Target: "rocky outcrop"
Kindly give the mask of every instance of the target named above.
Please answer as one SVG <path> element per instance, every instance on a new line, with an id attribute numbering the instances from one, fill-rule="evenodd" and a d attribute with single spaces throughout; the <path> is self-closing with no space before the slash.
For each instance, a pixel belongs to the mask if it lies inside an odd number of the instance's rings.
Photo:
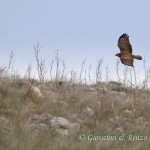
<path id="1" fill-rule="evenodd" d="M 51 127 L 55 128 L 58 133 L 62 133 L 62 135 L 66 135 L 67 132 L 69 134 L 67 135 L 74 133 L 76 133 L 78 130 L 79 132 L 80 126 L 78 123 L 72 123 L 66 119 L 62 117 L 55 117 L 51 120 L 50 124 L 51 122 Z"/>
<path id="2" fill-rule="evenodd" d="M 50 114 L 46 113 L 44 114 L 35 114 L 31 116 L 29 123 L 29 131 L 34 132 L 38 132 L 44 129 L 50 128 L 54 128 L 58 134 L 62 135 L 63 136 L 70 136 L 68 135 L 73 134 L 80 130 L 80 124 L 78 123 L 73 123 L 66 119 L 67 118 L 53 116 Z"/>

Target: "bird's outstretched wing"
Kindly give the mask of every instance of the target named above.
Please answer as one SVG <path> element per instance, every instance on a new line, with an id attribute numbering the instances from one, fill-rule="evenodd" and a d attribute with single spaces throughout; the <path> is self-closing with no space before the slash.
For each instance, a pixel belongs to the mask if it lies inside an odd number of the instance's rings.
<path id="1" fill-rule="evenodd" d="M 118 46 L 120 49 L 120 53 L 123 54 L 128 54 L 132 55 L 132 47 L 129 40 L 129 36 L 127 34 L 123 34 L 119 37 L 118 42 Z"/>

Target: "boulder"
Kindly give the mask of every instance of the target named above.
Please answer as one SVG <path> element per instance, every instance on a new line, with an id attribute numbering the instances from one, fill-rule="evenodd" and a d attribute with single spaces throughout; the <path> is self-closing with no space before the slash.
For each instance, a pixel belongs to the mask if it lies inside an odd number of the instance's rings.
<path id="1" fill-rule="evenodd" d="M 81 126 L 77 123 L 72 123 L 66 119 L 62 117 L 55 117 L 50 121 L 51 127 L 58 129 L 55 131 L 61 131 L 60 134 L 61 132 L 65 133 L 63 132 L 67 133 L 67 130 L 69 134 L 75 133 L 75 132 L 79 131 L 80 127 Z"/>

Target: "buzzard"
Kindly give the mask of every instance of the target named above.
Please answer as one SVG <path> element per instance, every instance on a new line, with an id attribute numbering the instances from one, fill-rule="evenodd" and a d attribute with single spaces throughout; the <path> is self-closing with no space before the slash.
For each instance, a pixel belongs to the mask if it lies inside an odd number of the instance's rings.
<path id="1" fill-rule="evenodd" d="M 118 53 L 114 56 L 118 56 L 120 59 L 122 63 L 122 64 L 126 65 L 131 66 L 133 67 L 133 63 L 134 59 L 142 60 L 142 57 L 138 55 L 132 55 L 132 47 L 129 41 L 129 37 L 126 33 L 124 34 L 123 34 L 119 37 L 118 42 L 118 46 L 120 50 L 120 53 Z"/>

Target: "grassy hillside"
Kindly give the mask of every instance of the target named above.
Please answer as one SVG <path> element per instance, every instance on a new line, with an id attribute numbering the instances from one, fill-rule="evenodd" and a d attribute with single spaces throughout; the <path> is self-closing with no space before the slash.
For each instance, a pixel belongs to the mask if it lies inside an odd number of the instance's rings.
<path id="1" fill-rule="evenodd" d="M 102 82 L 98 84 L 89 85 L 77 84 L 73 84 L 67 81 L 62 83 L 49 81 L 42 83 L 35 80 L 33 85 L 40 89 L 43 95 L 43 98 L 39 98 L 35 96 L 30 96 L 28 91 L 30 87 L 30 80 L 21 78 L 1 77 L 0 80 L 0 149 L 3 150 L 66 150 L 73 150 L 80 149 L 84 150 L 99 149 L 132 149 L 138 150 L 145 149 L 149 149 L 150 143 L 150 115 L 150 91 L 136 88 L 131 88 L 116 82 Z M 80 130 L 66 136 L 57 133 L 55 128 L 51 127 L 47 122 L 42 122 L 48 127 L 39 130 L 38 132 L 31 131 L 30 128 L 33 123 L 32 119 L 33 115 L 40 115 L 43 114 L 47 114 L 58 117 L 62 117 L 72 122 L 80 124 Z M 124 141 L 120 138 L 124 136 Z M 90 110 L 86 112 L 87 107 Z"/>
<path id="2" fill-rule="evenodd" d="M 149 69 L 144 60 L 145 79 L 140 83 L 137 82 L 137 77 L 135 69 L 125 67 L 123 71 L 123 80 L 120 76 L 119 71 L 119 62 L 116 63 L 116 73 L 117 81 L 110 81 L 109 67 L 106 67 L 104 73 L 103 63 L 103 59 L 98 60 L 95 71 L 95 81 L 94 83 L 91 71 L 91 65 L 87 70 L 85 67 L 85 59 L 82 63 L 79 75 L 72 70 L 68 79 L 65 63 L 61 64 L 60 58 L 57 50 L 55 59 L 51 61 L 49 69 L 49 77 L 47 80 L 46 71 L 47 71 L 45 63 L 39 56 L 39 42 L 34 48 L 37 67 L 37 73 L 38 79 L 32 79 L 32 67 L 30 64 L 26 71 L 25 77 L 19 74 L 19 71 L 14 71 L 14 56 L 13 52 L 10 54 L 8 66 L 6 67 L 0 67 L 0 150 L 75 150 L 80 149 L 85 150 L 98 149 L 124 150 L 128 149 L 135 150 L 148 150 L 150 146 L 150 92 L 148 87 L 149 81 Z M 105 78 L 101 75 L 105 74 Z"/>

